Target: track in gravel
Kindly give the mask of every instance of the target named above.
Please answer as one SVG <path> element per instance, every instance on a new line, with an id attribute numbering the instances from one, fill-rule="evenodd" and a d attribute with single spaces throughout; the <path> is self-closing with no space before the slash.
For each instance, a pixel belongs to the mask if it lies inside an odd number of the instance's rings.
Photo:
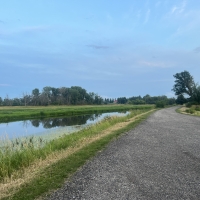
<path id="1" fill-rule="evenodd" d="M 200 118 L 191 116 L 183 115 L 175 112 L 175 108 L 162 109 L 156 112 L 134 129 L 130 131 L 108 145 L 108 147 L 87 163 L 68 181 L 64 185 L 64 187 L 53 193 L 49 199 L 63 199 L 108 200 L 129 200 L 145 200 L 186 199 L 191 200 L 196 199 L 200 200 Z"/>

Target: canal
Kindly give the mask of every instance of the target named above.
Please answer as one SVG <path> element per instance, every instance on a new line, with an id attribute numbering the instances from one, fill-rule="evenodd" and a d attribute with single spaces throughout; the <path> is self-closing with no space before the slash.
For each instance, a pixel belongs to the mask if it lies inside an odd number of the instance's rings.
<path id="1" fill-rule="evenodd" d="M 0 141 L 11 140 L 17 138 L 32 137 L 30 136 L 38 137 L 42 137 L 46 139 L 46 140 L 50 140 L 54 138 L 56 138 L 64 134 L 70 134 L 74 132 L 76 132 L 86 127 L 86 126 L 94 124 L 102 120 L 103 118 L 113 116 L 124 116 L 128 114 L 130 112 L 127 111 L 123 112 L 115 112 L 96 114 L 84 115 L 78 116 L 64 117 L 54 118 L 36 119 L 19 121 L 6 123 L 0 123 Z"/>

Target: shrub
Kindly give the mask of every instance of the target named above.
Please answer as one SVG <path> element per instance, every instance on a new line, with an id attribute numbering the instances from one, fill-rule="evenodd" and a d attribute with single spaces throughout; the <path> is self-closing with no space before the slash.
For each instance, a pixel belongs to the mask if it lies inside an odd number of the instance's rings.
<path id="1" fill-rule="evenodd" d="M 163 101 L 157 101 L 156 104 L 156 108 L 164 108 L 165 106 L 165 102 Z"/>
<path id="2" fill-rule="evenodd" d="M 188 102 L 187 104 L 186 102 L 186 107 L 190 108 L 192 106 L 192 102 Z"/>
<path id="3" fill-rule="evenodd" d="M 196 111 L 200 111 L 200 106 L 197 105 L 195 108 Z"/>
<path id="4" fill-rule="evenodd" d="M 189 108 L 191 109 L 187 109 L 186 112 L 190 114 L 194 114 L 195 112 L 194 108 Z"/>

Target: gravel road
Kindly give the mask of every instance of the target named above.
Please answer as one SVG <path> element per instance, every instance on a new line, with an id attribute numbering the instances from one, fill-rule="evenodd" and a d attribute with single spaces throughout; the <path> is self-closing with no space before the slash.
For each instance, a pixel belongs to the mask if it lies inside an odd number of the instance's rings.
<path id="1" fill-rule="evenodd" d="M 176 107 L 158 110 L 146 120 L 134 129 L 128 132 L 108 145 L 106 149 L 99 153 L 96 157 L 89 161 L 72 177 L 70 181 L 65 182 L 62 188 L 52 194 L 49 199 L 53 200 L 60 199 L 111 200 L 157 200 L 155 199 L 163 200 L 167 199 L 172 200 L 187 200 L 200 199 L 200 117 L 196 117 L 179 114 L 175 112 Z"/>

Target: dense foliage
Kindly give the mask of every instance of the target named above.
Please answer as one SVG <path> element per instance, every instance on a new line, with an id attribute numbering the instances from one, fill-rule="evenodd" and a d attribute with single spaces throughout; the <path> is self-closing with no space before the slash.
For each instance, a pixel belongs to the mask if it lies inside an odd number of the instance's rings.
<path id="1" fill-rule="evenodd" d="M 200 86 L 196 83 L 195 82 L 193 76 L 192 77 L 188 71 L 182 71 L 184 72 L 177 73 L 174 75 L 175 81 L 175 83 L 172 90 L 173 91 L 175 92 L 175 95 L 177 95 L 176 103 L 179 104 L 183 104 L 187 102 L 191 102 L 194 104 L 199 104 L 200 102 Z"/>

